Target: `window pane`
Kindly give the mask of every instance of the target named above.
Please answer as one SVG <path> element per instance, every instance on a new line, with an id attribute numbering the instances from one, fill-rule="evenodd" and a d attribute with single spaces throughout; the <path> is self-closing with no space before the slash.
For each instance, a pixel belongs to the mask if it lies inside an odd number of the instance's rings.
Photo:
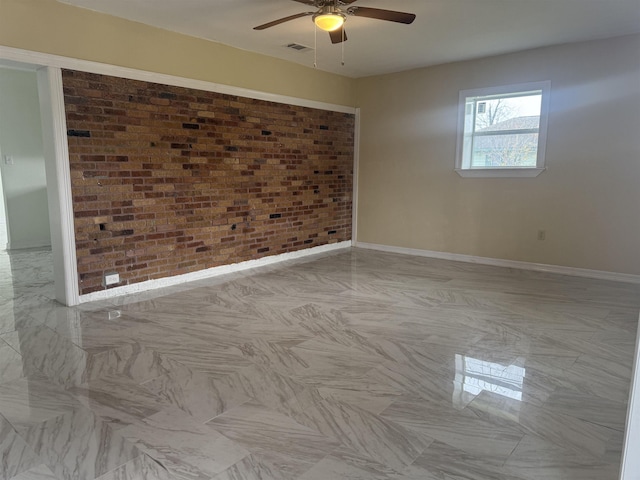
<path id="1" fill-rule="evenodd" d="M 536 167 L 537 157 L 538 133 L 527 133 L 525 134 L 518 134 L 475 136 L 473 143 L 473 149 L 471 163 L 471 168 L 494 167 Z"/>
<path id="2" fill-rule="evenodd" d="M 542 97 L 541 93 L 534 95 L 525 95 L 512 97 L 508 96 L 504 97 L 476 97 L 477 105 L 475 123 L 475 132 L 522 129 L 535 129 L 539 128 L 540 119 L 541 101 Z"/>

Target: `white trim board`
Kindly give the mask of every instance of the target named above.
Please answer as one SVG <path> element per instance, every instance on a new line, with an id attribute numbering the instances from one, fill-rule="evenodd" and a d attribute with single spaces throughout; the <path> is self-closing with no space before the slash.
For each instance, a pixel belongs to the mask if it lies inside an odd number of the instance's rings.
<path id="1" fill-rule="evenodd" d="M 625 431 L 625 439 L 622 454 L 620 480 L 637 480 L 640 476 L 640 458 L 637 454 L 640 444 L 640 327 L 637 333 L 635 356 L 627 413 L 627 419 Z"/>
<path id="2" fill-rule="evenodd" d="M 360 242 L 354 242 L 354 247 L 393 253 L 417 256 L 464 262 L 533 271 L 613 281 L 640 284 L 640 275 L 636 275 L 579 268 L 535 263 L 522 261 L 509 260 L 452 253 L 400 247 Z"/>
<path id="3" fill-rule="evenodd" d="M 50 66 L 37 68 L 38 88 L 42 126 L 42 138 L 44 150 L 51 240 L 53 255 L 55 297 L 61 303 L 68 306 L 77 305 L 79 296 L 74 223 L 66 119 L 65 113 L 62 76 L 60 68 Z"/>
<path id="4" fill-rule="evenodd" d="M 108 299 L 120 296 L 148 291 L 214 277 L 246 270 L 258 267 L 275 264 L 290 260 L 303 258 L 314 255 L 352 247 L 352 241 L 338 242 L 281 254 L 263 257 L 258 259 L 220 266 L 179 275 L 122 286 L 94 292 L 79 296 L 79 303 L 83 303 Z"/>
<path id="5" fill-rule="evenodd" d="M 361 109 L 357 107 L 355 115 L 354 144 L 354 158 L 352 180 L 352 233 L 351 237 L 353 242 L 357 242 L 357 232 L 358 210 L 358 181 L 360 157 L 359 152 L 360 152 L 361 114 Z"/>
<path id="6" fill-rule="evenodd" d="M 13 68 L 29 69 L 30 65 L 44 66 L 81 71 L 165 85 L 175 86 L 232 95 L 278 103 L 353 114 L 357 113 L 355 107 L 340 105 L 254 90 L 250 89 L 172 75 L 158 73 L 119 66 L 43 53 L 24 50 L 10 47 L 0 46 L 0 61 L 4 61 Z"/>

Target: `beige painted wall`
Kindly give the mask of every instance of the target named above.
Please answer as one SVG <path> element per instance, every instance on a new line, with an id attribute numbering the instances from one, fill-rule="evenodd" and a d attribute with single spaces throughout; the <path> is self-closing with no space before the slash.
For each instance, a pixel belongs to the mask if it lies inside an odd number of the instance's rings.
<path id="1" fill-rule="evenodd" d="M 358 241 L 396 246 L 634 274 L 640 274 L 640 54 L 640 36 L 636 36 L 566 45 L 358 80 L 355 88 L 362 116 L 359 186 Z M 504 179 L 481 179 L 461 178 L 453 171 L 456 146 L 457 103 L 459 90 L 550 79 L 552 86 L 546 161 L 548 170 L 536 178 Z M 546 241 L 537 241 L 537 230 L 546 230 Z"/>
<path id="2" fill-rule="evenodd" d="M 354 80 L 274 58 L 179 34 L 60 3 L 53 0 L 0 0 L 0 45 L 47 53 L 207 81 L 271 93 L 349 106 L 353 105 L 353 92 Z"/>

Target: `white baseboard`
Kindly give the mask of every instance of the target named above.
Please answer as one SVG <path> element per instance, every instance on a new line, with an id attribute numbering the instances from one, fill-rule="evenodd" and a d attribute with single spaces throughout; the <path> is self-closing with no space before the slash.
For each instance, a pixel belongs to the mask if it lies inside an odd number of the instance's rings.
<path id="1" fill-rule="evenodd" d="M 6 246 L 7 250 L 13 251 L 20 250 L 42 248 L 51 248 L 51 240 L 34 240 L 36 241 L 19 242 L 15 242 L 11 243 L 7 242 Z"/>
<path id="2" fill-rule="evenodd" d="M 640 275 L 628 274 L 571 267 L 535 263 L 522 261 L 508 260 L 452 253 L 383 245 L 360 242 L 354 242 L 354 247 L 408 255 L 442 259 L 456 261 L 486 265 L 535 271 L 605 280 L 624 282 L 629 283 L 640 284 Z"/>
<path id="3" fill-rule="evenodd" d="M 100 300 L 162 288 L 218 276 L 282 262 L 351 247 L 353 242 L 349 240 L 341 242 L 323 245 L 282 254 L 263 257 L 259 259 L 251 260 L 233 264 L 225 265 L 179 275 L 102 290 L 79 296 L 79 303 L 83 303 Z"/>

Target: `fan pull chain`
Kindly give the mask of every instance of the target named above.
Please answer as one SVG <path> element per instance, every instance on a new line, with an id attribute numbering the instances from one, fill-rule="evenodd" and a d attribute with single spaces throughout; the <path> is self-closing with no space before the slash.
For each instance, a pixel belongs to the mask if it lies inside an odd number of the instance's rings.
<path id="1" fill-rule="evenodd" d="M 341 46 L 342 52 L 341 65 L 344 66 L 345 64 L 345 46 L 344 48 L 345 42 L 345 31 L 344 27 L 342 27 L 341 36 L 342 34 L 342 39 Z"/>
<path id="2" fill-rule="evenodd" d="M 314 65 L 313 63 L 314 68 L 317 68 L 317 27 L 314 22 Z"/>

